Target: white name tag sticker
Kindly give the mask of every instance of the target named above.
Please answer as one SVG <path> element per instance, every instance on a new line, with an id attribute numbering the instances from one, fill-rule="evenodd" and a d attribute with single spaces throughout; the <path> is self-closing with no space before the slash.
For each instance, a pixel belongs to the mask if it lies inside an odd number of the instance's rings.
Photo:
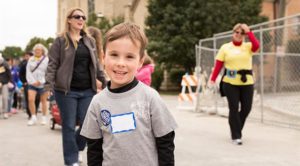
<path id="1" fill-rule="evenodd" d="M 131 131 L 136 129 L 136 125 L 134 113 L 132 112 L 129 113 L 113 115 L 111 117 L 111 132 L 114 133 L 118 133 Z"/>

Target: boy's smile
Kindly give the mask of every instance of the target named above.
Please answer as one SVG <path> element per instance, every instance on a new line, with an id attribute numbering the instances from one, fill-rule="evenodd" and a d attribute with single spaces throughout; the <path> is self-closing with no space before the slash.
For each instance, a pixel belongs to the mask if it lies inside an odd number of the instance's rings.
<path id="1" fill-rule="evenodd" d="M 134 44 L 131 39 L 127 37 L 124 37 L 107 43 L 106 47 L 106 51 L 104 57 L 104 61 L 105 69 L 107 73 L 111 80 L 111 87 L 109 88 L 113 89 L 121 87 L 130 83 L 134 78 L 136 74 L 138 69 L 142 66 L 143 60 L 140 56 L 140 43 L 136 40 Z"/>

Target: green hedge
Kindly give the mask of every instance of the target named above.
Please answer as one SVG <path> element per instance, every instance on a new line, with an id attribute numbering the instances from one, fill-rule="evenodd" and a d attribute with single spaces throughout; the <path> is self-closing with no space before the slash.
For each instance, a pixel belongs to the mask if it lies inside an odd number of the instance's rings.
<path id="1" fill-rule="evenodd" d="M 172 70 L 171 68 L 170 75 L 170 79 L 173 83 L 180 88 L 181 86 L 181 84 L 182 76 L 187 72 L 183 69 L 177 68 L 173 68 Z"/>
<path id="2" fill-rule="evenodd" d="M 155 69 L 153 73 L 152 74 L 152 81 L 151 86 L 157 90 L 159 90 L 159 89 L 161 85 L 161 82 L 162 84 L 164 78 L 163 77 L 163 69 L 161 69 L 161 66 L 157 65 L 155 65 Z"/>

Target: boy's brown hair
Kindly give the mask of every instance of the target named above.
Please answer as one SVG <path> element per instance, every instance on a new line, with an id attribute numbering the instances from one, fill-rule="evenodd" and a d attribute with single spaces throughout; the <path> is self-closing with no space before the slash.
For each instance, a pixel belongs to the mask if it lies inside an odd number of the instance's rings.
<path id="1" fill-rule="evenodd" d="M 140 28 L 140 27 L 135 24 L 131 23 L 122 23 L 117 25 L 112 28 L 105 34 L 104 39 L 103 46 L 104 54 L 106 50 L 106 47 L 108 43 L 121 38 L 126 37 L 130 38 L 132 42 L 136 45 L 136 40 L 140 42 L 140 54 L 141 58 L 143 58 L 145 49 L 148 43 L 148 40 L 145 34 Z"/>

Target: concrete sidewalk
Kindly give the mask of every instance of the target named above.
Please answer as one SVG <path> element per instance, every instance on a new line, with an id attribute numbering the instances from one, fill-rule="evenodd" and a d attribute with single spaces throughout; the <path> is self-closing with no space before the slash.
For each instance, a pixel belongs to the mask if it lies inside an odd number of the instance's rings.
<path id="1" fill-rule="evenodd" d="M 177 166 L 255 166 L 299 166 L 300 150 L 300 131 L 296 130 L 265 125 L 254 121 L 247 121 L 243 134 L 244 145 L 238 146 L 232 144 L 229 135 L 229 126 L 226 118 L 204 114 L 181 110 L 177 110 L 177 96 L 173 96 L 163 95 L 163 98 L 172 112 L 178 123 L 179 127 L 176 131 L 176 138 L 175 142 L 176 146 L 175 154 Z M 0 119 L 0 166 L 63 166 L 61 139 L 61 130 L 59 126 L 54 130 L 50 130 L 49 126 L 43 126 L 39 125 L 28 127 L 25 113 L 19 113 L 6 120 Z M 86 159 L 82 165 L 86 165 Z"/>

